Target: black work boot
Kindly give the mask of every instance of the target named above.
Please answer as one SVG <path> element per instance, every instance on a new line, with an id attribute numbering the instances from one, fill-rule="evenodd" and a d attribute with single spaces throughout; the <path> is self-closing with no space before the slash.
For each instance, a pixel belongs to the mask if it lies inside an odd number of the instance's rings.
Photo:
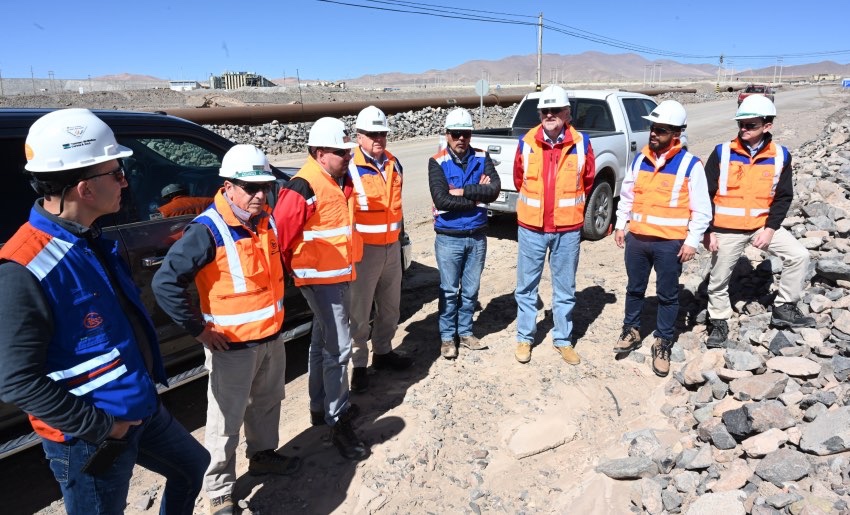
<path id="1" fill-rule="evenodd" d="M 728 339 L 728 333 L 729 331 L 727 322 L 723 319 L 710 319 L 709 322 L 710 331 L 706 343 L 707 348 L 722 348 L 726 346 L 726 342 Z"/>
<path id="2" fill-rule="evenodd" d="M 367 374 L 367 367 L 353 367 L 352 377 L 350 385 L 350 391 L 354 393 L 361 393 L 368 390 L 369 382 L 369 378 Z"/>
<path id="3" fill-rule="evenodd" d="M 408 369 L 413 364 L 413 360 L 411 358 L 399 355 L 393 351 L 383 354 L 373 354 L 372 365 L 376 370 L 389 369 L 397 371 Z"/>
<path id="4" fill-rule="evenodd" d="M 331 439 L 333 443 L 344 458 L 354 460 L 361 460 L 366 458 L 369 453 L 368 449 L 362 440 L 358 437 L 353 428 L 350 415 L 350 410 L 341 416 L 335 425 L 331 429 Z"/>
<path id="5" fill-rule="evenodd" d="M 771 319 L 771 325 L 780 328 L 794 328 L 807 327 L 812 328 L 817 324 L 813 317 L 805 316 L 795 304 L 789 303 L 774 306 Z"/>

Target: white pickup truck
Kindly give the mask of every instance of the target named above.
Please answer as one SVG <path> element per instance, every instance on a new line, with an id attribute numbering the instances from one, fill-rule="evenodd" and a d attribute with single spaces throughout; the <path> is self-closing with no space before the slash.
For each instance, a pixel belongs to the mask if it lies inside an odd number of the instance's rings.
<path id="1" fill-rule="evenodd" d="M 596 177 L 592 193 L 586 203 L 585 219 L 583 235 L 588 240 L 599 240 L 607 234 L 614 215 L 614 198 L 618 196 L 625 171 L 635 156 L 647 143 L 649 122 L 641 117 L 648 114 L 656 107 L 656 102 L 650 97 L 642 94 L 608 90 L 568 90 L 571 105 L 572 125 L 590 137 L 595 157 Z M 513 164 L 518 141 L 529 129 L 540 123 L 537 108 L 537 100 L 541 93 L 531 93 L 525 96 L 517 108 L 509 128 L 474 130 L 471 143 L 474 147 L 488 151 L 501 178 L 502 190 L 497 200 L 487 206 L 492 214 L 498 212 L 516 213 L 517 192 L 514 187 L 513 174 Z"/>

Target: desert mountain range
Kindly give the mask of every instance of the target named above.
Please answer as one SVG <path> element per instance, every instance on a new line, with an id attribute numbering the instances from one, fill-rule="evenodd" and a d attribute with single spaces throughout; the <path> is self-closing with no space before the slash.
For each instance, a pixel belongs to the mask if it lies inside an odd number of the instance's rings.
<path id="1" fill-rule="evenodd" d="M 671 60 L 650 60 L 633 53 L 615 54 L 590 51 L 575 55 L 543 54 L 542 82 L 610 81 L 673 80 L 710 80 L 717 77 L 718 64 L 700 64 L 682 63 Z M 497 60 L 473 60 L 449 69 L 432 69 L 419 73 L 388 72 L 341 79 L 353 85 L 375 84 L 396 85 L 471 83 L 481 78 L 487 78 L 491 84 L 504 84 L 525 83 L 536 80 L 537 58 L 536 54 L 510 56 Z M 840 64 L 833 61 L 823 61 L 816 63 L 782 66 L 782 77 L 807 77 L 817 74 L 829 74 L 850 76 L 850 64 Z M 734 63 L 734 69 L 726 69 L 723 75 L 744 80 L 750 77 L 769 77 L 774 75 L 774 66 L 752 69 L 744 63 Z M 162 80 L 151 76 L 123 73 L 96 78 L 106 80 Z M 296 83 L 294 77 L 270 79 L 280 85 Z M 331 79 L 327 77 L 308 79 L 302 76 L 301 80 Z"/>

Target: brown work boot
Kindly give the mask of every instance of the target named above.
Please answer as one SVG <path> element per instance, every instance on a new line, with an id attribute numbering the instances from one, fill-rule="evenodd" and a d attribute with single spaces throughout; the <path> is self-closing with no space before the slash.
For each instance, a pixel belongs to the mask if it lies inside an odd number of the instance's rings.
<path id="1" fill-rule="evenodd" d="M 480 341 L 478 338 L 472 335 L 467 336 L 460 336 L 460 345 L 470 350 L 483 350 L 488 348 L 488 346 Z"/>
<path id="2" fill-rule="evenodd" d="M 668 375 L 670 368 L 670 359 L 673 342 L 662 338 L 656 338 L 656 339 L 651 348 L 652 360 L 652 368 L 655 374 L 660 377 L 665 377 Z"/>
<path id="3" fill-rule="evenodd" d="M 516 347 L 515 352 L 515 357 L 519 363 L 528 363 L 531 358 L 531 344 L 527 342 L 519 342 Z"/>
<path id="4" fill-rule="evenodd" d="M 441 346 L 441 356 L 447 359 L 455 359 L 458 355 L 458 351 L 455 345 L 454 341 L 448 340 L 450 341 L 442 341 Z"/>
<path id="5" fill-rule="evenodd" d="M 555 346 L 555 348 L 561 355 L 564 361 L 572 365 L 576 365 L 580 363 L 581 359 L 572 346 Z"/>
<path id="6" fill-rule="evenodd" d="M 621 334 L 613 349 L 615 353 L 627 353 L 635 350 L 641 347 L 642 343 L 639 332 L 636 327 L 624 326 Z"/>

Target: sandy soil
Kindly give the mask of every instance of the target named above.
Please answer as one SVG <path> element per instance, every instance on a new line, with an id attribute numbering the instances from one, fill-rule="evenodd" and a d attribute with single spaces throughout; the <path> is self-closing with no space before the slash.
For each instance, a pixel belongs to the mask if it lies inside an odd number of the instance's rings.
<path id="1" fill-rule="evenodd" d="M 406 223 L 414 244 L 414 263 L 403 284 L 402 318 L 394 343 L 397 350 L 417 359 L 410 371 L 373 373 L 369 392 L 352 397 L 364 410 L 355 427 L 372 447 L 369 459 L 356 464 L 342 459 L 327 439 L 327 429 L 309 427 L 305 374 L 290 382 L 282 409 L 281 440 L 284 452 L 301 455 L 305 465 L 297 477 L 241 477 L 236 489 L 244 507 L 256 514 L 299 513 L 581 513 L 616 514 L 629 512 L 631 489 L 628 482 L 616 482 L 593 470 L 601 458 L 626 456 L 623 433 L 653 427 L 664 442 L 673 444 L 680 436 L 659 410 L 666 400 L 665 386 L 670 379 L 657 378 L 640 358 L 648 353 L 647 346 L 628 360 L 615 361 L 611 348 L 621 329 L 625 275 L 621 252 L 610 238 L 582 244 L 574 315 L 576 347 L 583 360 L 579 366 L 568 366 L 551 347 L 551 285 L 547 266 L 540 287 L 541 306 L 537 344 L 530 363 L 522 366 L 513 357 L 516 306 L 513 298 L 517 247 L 515 218 L 497 218 L 492 224 L 475 331 L 490 349 L 474 352 L 461 348 L 457 361 L 440 359 L 437 326 L 438 275 L 433 250 L 434 235 L 430 219 L 422 217 Z M 140 468 L 134 476 L 127 514 L 153 513 L 162 491 L 162 479 Z M 819 134 L 826 116 L 820 112 L 794 119 L 797 134 Z M 240 474 L 247 471 L 243 442 L 238 452 Z M 647 326 L 654 323 L 653 299 L 648 299 Z M 207 513 L 206 499 L 199 499 L 195 513 Z M 56 512 L 58 502 L 41 512 Z M 193 433 L 202 440 L 203 427 Z"/>

